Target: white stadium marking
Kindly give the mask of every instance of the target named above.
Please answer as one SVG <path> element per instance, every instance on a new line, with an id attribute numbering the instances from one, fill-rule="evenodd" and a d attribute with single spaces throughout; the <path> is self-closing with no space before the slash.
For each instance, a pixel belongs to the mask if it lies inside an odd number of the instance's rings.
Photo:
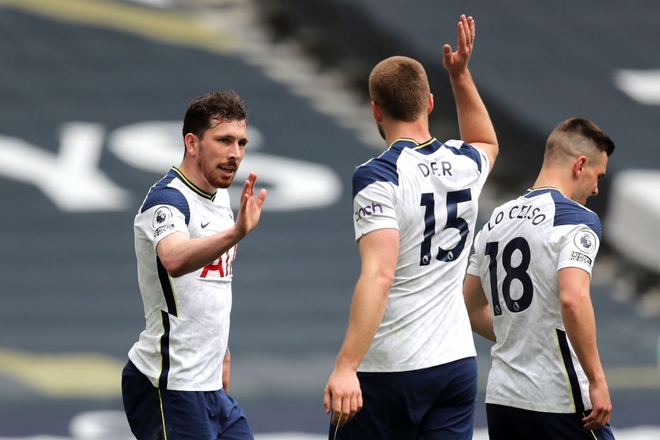
<path id="1" fill-rule="evenodd" d="M 660 105 L 660 69 L 643 70 L 619 69 L 614 71 L 613 81 L 616 86 L 638 103 L 646 105 Z"/>

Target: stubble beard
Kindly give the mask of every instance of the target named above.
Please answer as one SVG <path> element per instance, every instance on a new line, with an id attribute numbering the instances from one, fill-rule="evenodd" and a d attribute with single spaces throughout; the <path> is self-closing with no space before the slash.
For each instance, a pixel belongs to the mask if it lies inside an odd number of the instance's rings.
<path id="1" fill-rule="evenodd" d="M 204 154 L 198 155 L 198 167 L 201 173 L 209 184 L 215 188 L 224 189 L 230 187 L 235 177 L 235 172 L 229 177 L 224 177 L 222 171 L 215 166 L 212 166 L 210 162 L 206 159 Z"/>

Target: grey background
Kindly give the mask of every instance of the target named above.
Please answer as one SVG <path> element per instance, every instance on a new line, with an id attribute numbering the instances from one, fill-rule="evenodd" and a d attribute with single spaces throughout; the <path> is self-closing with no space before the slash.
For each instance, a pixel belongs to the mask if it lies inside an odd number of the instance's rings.
<path id="1" fill-rule="evenodd" d="M 327 420 L 322 410 L 322 391 L 345 331 L 352 291 L 360 266 L 351 224 L 350 177 L 354 168 L 378 151 L 241 56 L 165 44 L 107 28 L 68 22 L 5 6 L 0 8 L 0 135 L 19 138 L 53 153 L 57 151 L 61 124 L 73 121 L 102 123 L 107 131 L 136 122 L 154 120 L 179 121 L 190 99 L 211 90 L 234 88 L 245 98 L 266 141 L 260 152 L 302 159 L 331 166 L 345 186 L 340 200 L 329 208 L 291 212 L 265 212 L 258 228 L 240 245 L 234 268 L 234 308 L 232 316 L 233 393 L 245 407 L 256 432 L 293 431 L 325 433 Z M 610 164 L 613 170 L 657 165 L 655 107 L 637 106 L 610 84 L 613 67 L 649 68 L 657 66 L 657 6 L 649 2 L 625 6 L 615 2 L 585 2 L 586 13 L 567 1 L 547 5 L 506 2 L 369 1 L 363 0 L 317 2 L 327 20 L 319 20 L 318 10 L 292 1 L 279 10 L 275 0 L 258 8 L 264 29 L 273 32 L 275 42 L 307 35 L 305 41 L 330 68 L 340 68 L 358 88 L 366 65 L 397 47 L 429 64 L 438 106 L 434 122 L 437 138 L 451 137 L 455 131 L 450 99 L 439 58 L 442 41 L 455 45 L 455 21 L 461 11 L 477 17 L 478 34 L 472 70 L 505 140 L 493 180 L 494 193 L 514 191 L 536 172 L 546 134 L 559 121 L 577 113 L 597 121 L 617 142 L 617 154 Z M 99 168 L 131 194 L 133 206 L 122 212 L 64 213 L 34 186 L 0 176 L 0 197 L 4 203 L 0 219 L 0 347 L 44 354 L 86 352 L 101 353 L 122 362 L 144 324 L 137 283 L 132 238 L 132 218 L 145 192 L 161 176 L 127 166 L 104 148 Z M 621 373 L 612 386 L 615 426 L 660 425 L 660 387 L 632 385 L 630 376 L 656 364 L 660 319 L 639 315 L 636 299 L 623 302 L 617 296 L 616 253 L 600 262 L 593 292 L 599 327 L 599 345 L 605 367 Z M 67 435 L 72 416 L 87 410 L 121 410 L 120 399 L 50 399 L 10 375 L 0 373 L 0 436 Z M 488 344 L 478 338 L 480 372 L 488 371 Z M 337 45 L 313 44 L 332 25 Z M 485 427 L 481 397 L 475 424 Z M 607 205 L 595 205 L 603 216 Z"/>

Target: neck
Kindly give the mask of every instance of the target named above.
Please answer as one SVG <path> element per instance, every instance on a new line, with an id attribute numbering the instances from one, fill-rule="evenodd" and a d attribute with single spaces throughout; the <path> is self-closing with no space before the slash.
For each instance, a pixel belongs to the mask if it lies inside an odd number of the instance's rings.
<path id="1" fill-rule="evenodd" d="M 383 130 L 388 147 L 397 140 L 402 138 L 411 139 L 419 143 L 423 143 L 432 138 L 426 121 L 422 120 L 418 120 L 413 122 L 395 122 L 389 121 L 389 123 L 383 125 Z"/>
<path id="2" fill-rule="evenodd" d="M 216 192 L 216 188 L 209 184 L 203 176 L 199 172 L 197 168 L 191 164 L 189 160 L 184 159 L 181 164 L 177 167 L 187 180 L 198 188 L 210 194 L 214 194 Z"/>
<path id="3" fill-rule="evenodd" d="M 566 197 L 570 198 L 572 194 L 572 190 L 571 185 L 566 184 L 562 178 L 549 171 L 544 171 L 542 170 L 533 185 L 533 189 L 546 188 L 553 188 L 559 191 Z"/>

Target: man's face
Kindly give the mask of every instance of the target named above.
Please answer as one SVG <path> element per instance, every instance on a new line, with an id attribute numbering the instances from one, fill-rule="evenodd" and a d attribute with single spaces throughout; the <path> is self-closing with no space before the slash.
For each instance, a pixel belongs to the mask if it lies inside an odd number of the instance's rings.
<path id="1" fill-rule="evenodd" d="M 583 172 L 580 177 L 580 181 L 574 200 L 580 204 L 585 205 L 589 197 L 597 195 L 599 191 L 598 186 L 599 180 L 605 176 L 608 159 L 607 152 L 601 152 L 595 161 L 587 162 L 583 168 Z"/>
<path id="2" fill-rule="evenodd" d="M 200 173 L 213 188 L 226 188 L 231 185 L 245 153 L 244 148 L 248 141 L 247 136 L 247 122 L 244 120 L 224 121 L 217 123 L 205 132 L 202 138 L 198 139 L 198 146 L 197 165 Z"/>

